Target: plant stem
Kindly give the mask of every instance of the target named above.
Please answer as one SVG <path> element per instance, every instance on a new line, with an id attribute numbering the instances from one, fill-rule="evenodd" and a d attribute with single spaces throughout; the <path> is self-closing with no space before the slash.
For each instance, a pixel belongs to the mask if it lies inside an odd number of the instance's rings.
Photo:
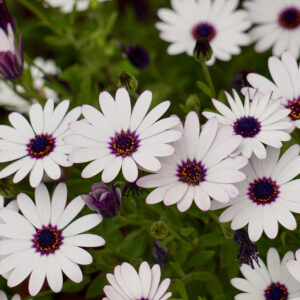
<path id="1" fill-rule="evenodd" d="M 215 99 L 216 95 L 212 79 L 210 75 L 209 69 L 208 68 L 205 62 L 204 61 L 200 61 L 202 62 L 200 63 L 206 80 L 208 84 L 211 91 L 211 95 L 213 99 L 214 97 Z"/>

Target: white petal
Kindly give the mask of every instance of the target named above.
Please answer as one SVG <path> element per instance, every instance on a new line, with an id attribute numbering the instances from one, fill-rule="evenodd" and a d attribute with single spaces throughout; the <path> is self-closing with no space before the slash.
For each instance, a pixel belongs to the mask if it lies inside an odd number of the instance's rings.
<path id="1" fill-rule="evenodd" d="M 44 126 L 43 110 L 40 104 L 38 103 L 36 103 L 32 105 L 29 112 L 30 120 L 31 126 L 32 124 L 33 129 L 36 134 L 40 134 L 43 132 Z"/>
<path id="2" fill-rule="evenodd" d="M 29 180 L 31 186 L 35 188 L 36 187 L 39 185 L 42 180 L 43 175 L 44 173 L 43 164 L 41 160 L 41 159 L 37 160 L 36 160 L 35 164 L 31 170 Z"/>
<path id="3" fill-rule="evenodd" d="M 67 198 L 67 188 L 65 183 L 59 183 L 55 189 L 52 197 L 51 212 L 51 224 L 53 225 L 57 224 L 57 223 L 61 216 L 64 210 L 66 204 Z"/>
<path id="4" fill-rule="evenodd" d="M 63 284 L 63 278 L 61 269 L 54 255 L 49 255 L 45 258 L 47 259 L 46 264 L 46 277 L 49 285 L 52 290 L 56 293 L 60 292 L 62 288 Z"/>
<path id="5" fill-rule="evenodd" d="M 136 152 L 134 153 L 133 153 L 132 157 L 136 162 L 138 165 L 145 169 L 149 171 L 155 172 L 159 170 L 161 168 L 161 164 L 159 160 L 153 156 L 145 153 L 140 152 Z"/>
<path id="6" fill-rule="evenodd" d="M 64 238 L 64 243 L 70 245 L 81 247 L 100 247 L 104 245 L 105 244 L 105 240 L 101 237 L 97 235 L 93 234 L 81 234 L 77 235 L 71 236 Z"/>
<path id="7" fill-rule="evenodd" d="M 195 193 L 194 198 L 195 203 L 199 209 L 206 211 L 210 208 L 211 202 L 209 196 L 205 193 L 204 192 L 200 187 L 196 187 L 195 189 Z"/>
<path id="8" fill-rule="evenodd" d="M 110 182 L 115 179 L 118 174 L 120 171 L 122 164 L 122 157 L 118 156 L 120 157 L 115 157 L 110 164 L 107 165 L 102 173 L 102 181 L 106 183 Z"/>
<path id="9" fill-rule="evenodd" d="M 127 130 L 129 128 L 131 113 L 131 104 L 129 95 L 126 89 L 124 88 L 119 88 L 116 93 L 116 97 L 115 95 L 116 101 L 116 107 L 120 120 L 121 127 L 123 130 Z"/>
<path id="10" fill-rule="evenodd" d="M 85 178 L 89 178 L 94 176 L 99 173 L 115 159 L 115 156 L 113 155 L 107 155 L 92 162 L 87 165 L 82 172 L 82 177 Z"/>
<path id="11" fill-rule="evenodd" d="M 50 213 L 51 209 L 50 202 L 50 198 L 49 193 L 45 185 L 44 184 L 40 184 L 35 190 L 35 200 L 36 204 L 37 212 L 41 221 L 43 225 L 48 226 L 48 225 L 50 221 Z"/>
<path id="12" fill-rule="evenodd" d="M 74 262 L 81 265 L 87 265 L 92 263 L 93 259 L 91 255 L 85 250 L 79 247 L 68 245 L 65 244 L 60 247 L 60 250 L 62 253 L 64 255 Z"/>
<path id="13" fill-rule="evenodd" d="M 45 272 L 46 266 L 46 256 L 42 256 L 39 261 L 34 267 L 29 280 L 29 284 L 28 288 L 29 288 L 30 295 L 34 296 L 38 294 L 40 291 L 42 287 L 45 280 L 46 274 L 46 270 Z"/>
<path id="14" fill-rule="evenodd" d="M 168 206 L 176 203 L 182 199 L 188 188 L 188 185 L 184 183 L 178 182 L 178 183 L 170 188 L 166 193 L 164 199 L 164 204 Z"/>
<path id="15" fill-rule="evenodd" d="M 19 113 L 15 112 L 14 112 L 9 115 L 9 120 L 10 122 L 17 130 L 19 132 L 26 136 L 28 139 L 28 140 L 34 137 L 35 134 L 34 133 L 31 126 L 27 120 Z"/>

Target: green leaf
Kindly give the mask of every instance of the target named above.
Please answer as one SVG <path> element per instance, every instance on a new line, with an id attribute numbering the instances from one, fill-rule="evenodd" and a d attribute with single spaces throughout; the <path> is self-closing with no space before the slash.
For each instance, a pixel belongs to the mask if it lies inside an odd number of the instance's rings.
<path id="1" fill-rule="evenodd" d="M 208 85 L 205 83 L 201 81 L 197 81 L 197 85 L 202 92 L 210 98 L 212 98 L 212 93 Z"/>
<path id="2" fill-rule="evenodd" d="M 182 281 L 178 279 L 175 280 L 175 285 L 176 289 L 180 295 L 183 299 L 184 300 L 189 300 L 187 292 L 185 287 Z"/>
<path id="3" fill-rule="evenodd" d="M 85 297 L 88 298 L 92 298 L 100 296 L 102 293 L 103 295 L 103 290 L 100 288 L 103 287 L 107 282 L 107 280 L 105 274 L 100 274 L 92 281 L 87 290 Z"/>
<path id="4" fill-rule="evenodd" d="M 199 239 L 199 243 L 204 246 L 216 246 L 221 244 L 225 241 L 224 237 L 218 234 L 214 233 L 210 233 L 205 235 L 204 235 Z"/>

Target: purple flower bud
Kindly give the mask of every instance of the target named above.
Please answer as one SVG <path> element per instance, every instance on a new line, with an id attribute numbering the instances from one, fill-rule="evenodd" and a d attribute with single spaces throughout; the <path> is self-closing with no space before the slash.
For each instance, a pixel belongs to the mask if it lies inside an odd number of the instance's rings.
<path id="1" fill-rule="evenodd" d="M 0 28 L 0 77 L 8 80 L 12 80 L 18 78 L 22 74 L 23 68 L 23 38 L 21 34 L 19 43 L 20 45 L 20 50 L 18 50 L 15 42 L 14 33 L 10 24 L 8 24 L 7 33 L 4 29 Z"/>
<path id="2" fill-rule="evenodd" d="M 241 263 L 246 263 L 250 264 L 251 268 L 254 269 L 253 261 L 255 261 L 259 267 L 258 253 L 259 255 L 256 244 L 252 242 L 249 238 L 248 234 L 244 229 L 240 229 L 236 231 L 235 230 L 234 236 L 233 238 L 235 242 L 239 244 L 240 246 L 237 256 L 237 259 L 239 259 Z"/>
<path id="3" fill-rule="evenodd" d="M 168 257 L 167 247 L 161 247 L 158 239 L 156 239 L 155 242 L 155 244 L 152 250 L 152 254 L 154 261 L 162 267 L 163 265 L 166 261 Z"/>
<path id="4" fill-rule="evenodd" d="M 104 183 L 94 183 L 92 186 L 92 191 L 87 195 L 83 195 L 81 196 L 86 205 L 92 210 L 96 211 L 102 215 L 102 216 L 107 218 L 111 218 L 115 217 L 119 213 L 122 196 L 121 191 L 118 187 L 116 188 L 112 187 L 111 189 Z"/>
<path id="5" fill-rule="evenodd" d="M 119 45 L 120 47 L 124 52 L 126 56 L 130 61 L 132 64 L 138 68 L 143 69 L 150 65 L 151 60 L 150 57 L 149 53 L 144 49 L 141 47 L 136 45 L 128 46 Z"/>
<path id="6" fill-rule="evenodd" d="M 7 33 L 8 27 L 9 23 L 14 31 L 16 27 L 15 24 L 15 23 L 6 6 L 5 0 L 0 0 L 0 27 L 6 31 Z"/>

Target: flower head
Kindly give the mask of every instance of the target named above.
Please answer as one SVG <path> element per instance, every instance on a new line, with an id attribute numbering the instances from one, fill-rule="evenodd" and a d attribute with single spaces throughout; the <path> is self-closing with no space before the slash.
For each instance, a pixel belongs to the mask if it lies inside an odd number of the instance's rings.
<path id="1" fill-rule="evenodd" d="M 240 46 L 244 46 L 250 44 L 250 39 L 245 32 L 251 24 L 245 11 L 236 9 L 239 1 L 233 0 L 222 1 L 218 0 L 197 0 L 193 1 L 185 0 L 175 0 L 171 2 L 173 10 L 165 8 L 158 9 L 158 15 L 162 21 L 157 23 L 156 27 L 161 31 L 160 35 L 161 39 L 172 43 L 168 48 L 168 54 L 173 55 L 185 52 L 189 55 L 193 55 L 195 44 L 198 39 L 208 39 L 213 51 L 213 57 L 206 63 L 213 64 L 216 58 L 225 61 L 230 60 L 232 55 L 241 53 Z"/>
<path id="2" fill-rule="evenodd" d="M 267 255 L 267 266 L 259 257 L 259 266 L 255 264 L 253 269 L 248 265 L 244 264 L 239 268 L 245 278 L 233 278 L 230 283 L 236 288 L 244 292 L 235 296 L 235 300 L 242 299 L 269 300 L 288 300 L 299 299 L 300 291 L 299 283 L 289 275 L 286 265 L 287 261 L 294 258 L 292 251 L 286 253 L 281 261 L 278 253 L 275 248 L 269 248 Z"/>
<path id="3" fill-rule="evenodd" d="M 265 144 L 278 148 L 282 147 L 282 141 L 287 141 L 291 139 L 290 135 L 286 131 L 293 126 L 285 120 L 290 111 L 289 109 L 281 107 L 279 102 L 272 101 L 271 94 L 262 95 L 257 92 L 252 102 L 250 101 L 248 92 L 246 95 L 244 104 L 235 90 L 233 90 L 234 98 L 233 98 L 227 93 L 225 93 L 230 106 L 230 108 L 221 102 L 215 99 L 212 100 L 215 107 L 220 114 L 209 112 L 203 112 L 204 116 L 209 119 L 215 117 L 218 119 L 219 123 L 232 126 L 235 134 L 242 137 L 242 142 L 237 152 L 248 158 L 254 153 L 258 158 L 262 159 L 266 157 L 266 151 L 263 144 Z"/>
<path id="4" fill-rule="evenodd" d="M 60 183 L 56 188 L 51 199 L 45 184 L 40 184 L 35 190 L 35 203 L 25 194 L 22 193 L 17 196 L 17 200 L 21 213 L 15 212 L 7 208 L 0 209 L 0 217 L 5 224 L 0 224 L 0 234 L 3 238 L 0 242 L 0 255 L 6 255 L 0 262 L 0 273 L 10 272 L 8 276 L 8 287 L 14 287 L 24 281 L 26 277 L 30 275 L 29 282 L 29 291 L 32 296 L 36 295 L 40 291 L 46 277 L 51 289 L 55 292 L 59 292 L 63 284 L 63 277 L 62 272 L 73 281 L 77 283 L 81 282 L 83 278 L 82 273 L 78 265 L 86 265 L 92 263 L 92 256 L 85 250 L 79 247 L 98 247 L 104 245 L 105 241 L 100 236 L 82 233 L 96 226 L 101 222 L 102 218 L 99 214 L 94 214 L 86 215 L 71 223 L 84 206 L 84 202 L 79 195 L 66 206 L 67 198 L 67 189 L 65 183 Z"/>
<path id="5" fill-rule="evenodd" d="M 229 126 L 219 129 L 216 117 L 211 119 L 204 125 L 200 135 L 200 129 L 199 118 L 195 112 L 190 112 L 187 116 L 185 121 L 184 128 L 177 126 L 183 133 L 183 138 L 173 144 L 175 150 L 175 154 L 169 158 L 162 159 L 162 168 L 154 174 L 142 177 L 137 181 L 137 185 L 146 188 L 157 188 L 149 194 L 146 199 L 147 204 L 154 204 L 163 201 L 166 206 L 177 203 L 177 208 L 182 212 L 188 210 L 194 201 L 198 208 L 205 211 L 209 209 L 210 205 L 210 198 L 227 203 L 231 197 L 237 197 L 238 191 L 233 184 L 241 181 L 245 179 L 245 175 L 239 171 L 249 161 L 245 158 L 238 155 L 235 159 L 228 156 L 238 148 L 241 142 L 242 137 L 234 135 L 233 129 Z"/>
<path id="6" fill-rule="evenodd" d="M 171 156 L 174 152 L 174 148 L 167 143 L 180 139 L 182 135 L 178 130 L 170 130 L 179 123 L 179 118 L 175 116 L 158 120 L 166 111 L 170 105 L 169 101 L 162 102 L 154 108 L 151 112 L 146 114 L 151 104 L 152 92 L 146 91 L 140 95 L 132 111 L 129 93 L 123 88 L 119 88 L 116 94 L 116 100 L 107 92 L 100 93 L 99 101 L 102 113 L 97 110 L 93 107 L 88 105 L 83 105 L 82 112 L 85 119 L 83 121 L 73 122 L 69 125 L 74 135 L 66 136 L 65 141 L 72 145 L 77 145 L 80 149 L 70 154 L 69 159 L 71 162 L 78 163 L 93 161 L 82 171 L 82 176 L 86 178 L 94 176 L 103 170 L 102 175 L 102 181 L 107 183 L 112 181 L 118 174 L 121 168 L 124 176 L 127 181 L 132 182 L 136 181 L 138 174 L 138 168 L 150 171 L 156 171 L 160 169 L 161 164 L 157 157 Z"/>
<path id="7" fill-rule="evenodd" d="M 251 157 L 249 163 L 243 170 L 247 176 L 245 181 L 237 184 L 240 193 L 239 197 L 233 199 L 228 203 L 229 207 L 220 215 L 220 222 L 225 222 L 232 221 L 231 226 L 233 230 L 241 229 L 248 224 L 248 233 L 251 241 L 254 242 L 258 240 L 264 231 L 269 238 L 274 239 L 278 233 L 278 221 L 286 228 L 293 231 L 297 226 L 295 218 L 291 212 L 300 212 L 300 203 L 299 198 L 300 188 L 299 179 L 292 180 L 300 173 L 300 166 L 299 145 L 293 145 L 279 158 L 280 149 L 267 147 L 267 154 L 266 158 L 261 160 L 254 156 Z"/>
<path id="8" fill-rule="evenodd" d="M 289 119 L 291 123 L 298 128 L 300 128 L 300 87 L 299 83 L 300 77 L 300 65 L 298 65 L 296 60 L 291 53 L 286 51 L 282 55 L 280 59 L 274 56 L 270 57 L 268 61 L 269 71 L 274 82 L 258 74 L 254 73 L 248 74 L 247 79 L 253 89 L 250 89 L 250 95 L 253 95 L 257 89 L 259 93 L 264 94 L 272 92 L 272 98 L 277 101 L 281 102 L 282 106 L 290 110 Z M 246 88 L 243 93 L 247 92 Z"/>
<path id="9" fill-rule="evenodd" d="M 81 196 L 86 205 L 91 209 L 100 213 L 103 217 L 112 218 L 118 215 L 120 207 L 122 196 L 120 188 L 116 187 L 116 188 L 112 187 L 111 189 L 104 183 L 94 183 L 92 186 L 92 191 L 87 195 L 83 195 Z"/>
<path id="10" fill-rule="evenodd" d="M 23 38 L 21 34 L 19 42 L 20 48 L 18 51 L 15 41 L 14 33 L 11 24 L 7 24 L 7 29 L 0 28 L 0 77 L 8 80 L 12 80 L 18 78 L 22 74 L 23 68 Z"/>
<path id="11" fill-rule="evenodd" d="M 125 262 L 120 265 L 116 266 L 114 270 L 114 274 L 107 274 L 107 279 L 111 285 L 104 286 L 104 292 L 106 296 L 103 300 L 114 300 L 119 299 L 130 300 L 134 299 L 143 300 L 150 300 L 161 299 L 165 300 L 170 298 L 172 294 L 171 292 L 166 293 L 167 290 L 170 283 L 170 278 L 164 279 L 159 285 L 161 274 L 160 265 L 154 265 L 151 270 L 148 263 L 145 261 L 139 266 L 139 272 L 137 273 L 133 266 Z"/>
<path id="12" fill-rule="evenodd" d="M 248 0 L 244 2 L 244 7 L 247 9 L 249 17 L 254 24 L 258 24 L 249 33 L 253 40 L 256 41 L 255 50 L 258 52 L 262 52 L 272 48 L 274 55 L 279 56 L 286 50 L 288 50 L 297 58 L 299 57 L 300 49 L 299 35 L 300 31 L 300 2 L 297 0 L 286 1 L 286 0 Z"/>
<path id="13" fill-rule="evenodd" d="M 68 123 L 75 120 L 80 116 L 81 111 L 79 107 L 75 108 L 66 114 L 69 104 L 68 100 L 62 101 L 54 110 L 54 102 L 50 98 L 46 103 L 44 109 L 37 103 L 32 105 L 29 112 L 30 123 L 19 113 L 14 112 L 9 115 L 9 120 L 13 127 L 2 125 L 0 127 L 0 161 L 3 162 L 15 161 L 0 171 L 0 179 L 16 173 L 13 179 L 14 183 L 20 182 L 30 171 L 29 181 L 32 187 L 36 187 L 41 181 L 45 171 L 51 179 L 56 180 L 60 178 L 61 172 L 60 165 L 68 167 L 73 164 L 67 160 L 67 154 L 75 148 L 65 144 L 62 139 L 68 132 Z"/>

